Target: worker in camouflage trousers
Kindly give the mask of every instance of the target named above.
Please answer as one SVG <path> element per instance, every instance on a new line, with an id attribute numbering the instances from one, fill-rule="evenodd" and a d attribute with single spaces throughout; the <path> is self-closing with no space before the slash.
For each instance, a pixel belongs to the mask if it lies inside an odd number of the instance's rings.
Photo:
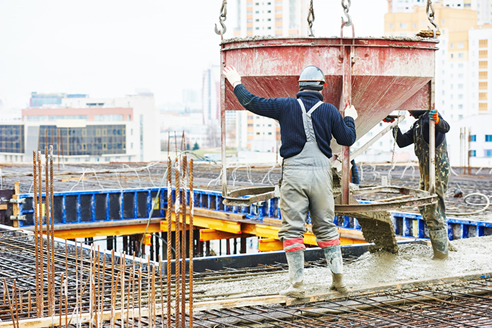
<path id="1" fill-rule="evenodd" d="M 303 239 L 309 214 L 318 245 L 324 250 L 325 257 L 332 274 L 332 289 L 345 293 L 347 289 L 343 281 L 343 266 L 339 235 L 334 220 L 334 204 L 330 158 L 332 154 L 330 143 L 333 136 L 340 145 L 351 146 L 356 140 L 355 120 L 358 114 L 353 106 L 347 106 L 344 118 L 335 106 L 323 102 L 322 90 L 326 83 L 324 73 L 317 66 L 306 66 L 299 76 L 299 92 L 296 98 L 278 98 L 270 99 L 258 97 L 250 93 L 242 83 L 239 75 L 233 67 L 226 67 L 223 73 L 234 88 L 234 92 L 241 105 L 255 114 L 275 119 L 280 123 L 282 145 L 279 153 L 283 157 L 282 174 L 280 189 L 280 207 L 283 225 L 279 231 L 279 238 L 283 243 L 289 268 L 290 287 L 279 294 L 299 298 L 305 297 L 303 281 L 305 247 Z"/>
<path id="2" fill-rule="evenodd" d="M 420 212 L 426 223 L 428 230 L 434 253 L 434 259 L 444 259 L 448 257 L 448 244 L 447 227 L 445 209 L 445 197 L 449 178 L 450 166 L 445 135 L 450 129 L 449 125 L 441 116 L 436 109 L 429 111 L 422 110 L 409 111 L 411 115 L 417 119 L 409 131 L 403 134 L 397 126 L 393 134 L 399 147 L 405 147 L 413 143 L 414 147 L 415 153 L 419 161 L 420 181 L 419 189 L 428 191 L 430 187 L 429 184 L 429 126 L 430 120 L 435 121 L 435 168 L 436 172 L 435 191 L 438 196 L 438 200 L 437 204 L 419 207 Z"/>

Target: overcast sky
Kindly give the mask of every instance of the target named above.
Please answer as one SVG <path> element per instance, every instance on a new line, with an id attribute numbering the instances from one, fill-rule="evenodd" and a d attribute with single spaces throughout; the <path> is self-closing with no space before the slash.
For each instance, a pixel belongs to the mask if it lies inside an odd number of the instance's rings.
<path id="1" fill-rule="evenodd" d="M 222 0 L 88 0 L 80 1 L 58 0 L 2 0 L 0 4 L 0 98 L 6 108 L 23 108 L 29 103 L 30 93 L 34 91 L 46 93 L 62 92 L 71 93 L 86 93 L 94 97 L 119 97 L 129 94 L 134 94 L 136 89 L 144 88 L 154 92 L 157 105 L 169 102 L 181 101 L 182 89 L 200 89 L 203 71 L 212 63 L 218 63 L 220 37 L 213 32 L 214 25 L 218 20 Z M 384 20 L 387 4 L 387 0 L 352 0 L 351 12 L 355 25 L 356 36 L 382 36 Z M 315 19 L 314 26 L 316 36 L 339 36 L 342 10 L 339 0 L 314 0 Z M 229 30 L 225 37 L 230 37 L 236 21 L 236 1 L 229 0 L 227 26 Z M 344 35 L 350 35 L 347 29 Z"/>

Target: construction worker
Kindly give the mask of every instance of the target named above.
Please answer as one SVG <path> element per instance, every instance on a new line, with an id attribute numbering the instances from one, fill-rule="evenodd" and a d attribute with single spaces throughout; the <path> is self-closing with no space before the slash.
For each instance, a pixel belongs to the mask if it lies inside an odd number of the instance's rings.
<path id="1" fill-rule="evenodd" d="M 407 132 L 403 134 L 398 127 L 395 127 L 393 135 L 399 147 L 402 148 L 415 143 L 414 151 L 419 160 L 420 182 L 419 189 L 429 191 L 429 124 L 431 119 L 435 124 L 435 168 L 436 172 L 435 191 L 438 196 L 438 203 L 434 205 L 419 207 L 422 216 L 426 222 L 434 253 L 434 259 L 444 259 L 448 257 L 448 241 L 444 199 L 446 193 L 449 176 L 450 168 L 445 135 L 449 130 L 450 126 L 441 116 L 436 109 L 430 111 L 422 110 L 409 111 L 410 115 L 417 119 L 417 120 Z"/>
<path id="2" fill-rule="evenodd" d="M 279 152 L 283 159 L 280 192 L 280 206 L 283 225 L 279 231 L 279 238 L 283 243 L 289 268 L 290 287 L 279 294 L 299 298 L 304 297 L 305 291 L 303 283 L 304 251 L 303 235 L 306 231 L 305 225 L 310 212 L 312 230 L 316 237 L 318 245 L 323 248 L 328 265 L 332 273 L 332 289 L 345 293 L 347 289 L 343 281 L 343 265 L 338 231 L 334 223 L 334 200 L 332 190 L 332 177 L 330 161 L 332 154 L 330 143 L 333 135 L 340 145 L 351 146 L 356 140 L 355 120 L 358 114 L 353 106 L 347 106 L 344 119 L 335 106 L 323 102 L 322 89 L 326 85 L 323 72 L 317 66 L 307 66 L 302 71 L 299 78 L 299 92 L 296 98 L 282 98 L 266 99 L 251 94 L 241 82 L 240 76 L 233 67 L 226 67 L 223 73 L 234 88 L 234 92 L 241 105 L 255 114 L 275 119 L 280 123 L 282 145 Z"/>

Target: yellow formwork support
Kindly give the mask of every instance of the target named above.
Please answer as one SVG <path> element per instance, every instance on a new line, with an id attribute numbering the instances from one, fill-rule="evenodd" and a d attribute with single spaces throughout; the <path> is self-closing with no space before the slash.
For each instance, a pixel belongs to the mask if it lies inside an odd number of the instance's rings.
<path id="1" fill-rule="evenodd" d="M 264 239 L 259 239 L 258 242 L 258 250 L 261 252 L 276 251 L 283 250 L 283 243 L 279 240 L 277 239 L 268 238 Z"/>
<path id="2" fill-rule="evenodd" d="M 130 235 L 142 233 L 146 232 L 151 233 L 161 232 L 159 223 L 152 223 L 147 226 L 146 224 L 133 225 L 101 227 L 85 228 L 80 229 L 60 230 L 55 230 L 54 235 L 59 238 L 68 239 L 82 238 L 99 237 L 113 236 L 126 235 Z"/>
<path id="3" fill-rule="evenodd" d="M 224 220 L 212 218 L 205 217 L 194 215 L 193 218 L 193 225 L 196 227 L 211 229 L 234 234 L 242 234 L 241 226 L 240 222 Z M 172 221 L 176 221 L 176 217 L 175 213 L 172 213 L 171 218 Z M 186 221 L 189 224 L 189 217 L 187 214 Z"/>
<path id="4" fill-rule="evenodd" d="M 213 229 L 200 229 L 200 241 L 209 241 L 213 240 L 230 239 L 242 237 L 251 237 L 251 235 L 241 234 L 234 234 Z"/>

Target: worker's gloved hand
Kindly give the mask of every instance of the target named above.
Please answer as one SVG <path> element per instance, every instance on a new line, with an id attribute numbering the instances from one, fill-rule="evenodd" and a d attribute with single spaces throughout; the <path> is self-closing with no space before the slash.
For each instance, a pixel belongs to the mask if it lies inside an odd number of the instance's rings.
<path id="1" fill-rule="evenodd" d="M 354 106 L 352 105 L 345 107 L 345 117 L 351 117 L 355 120 L 357 119 L 358 115 L 356 110 Z"/>
<path id="2" fill-rule="evenodd" d="M 234 89 L 237 85 L 241 84 L 241 77 L 233 66 L 228 66 L 224 68 L 223 73 L 224 74 L 226 78 L 233 87 Z"/>
<path id="3" fill-rule="evenodd" d="M 439 118 L 438 111 L 436 109 L 432 109 L 429 113 L 429 115 L 430 119 L 434 121 L 437 125 L 439 122 Z"/>

